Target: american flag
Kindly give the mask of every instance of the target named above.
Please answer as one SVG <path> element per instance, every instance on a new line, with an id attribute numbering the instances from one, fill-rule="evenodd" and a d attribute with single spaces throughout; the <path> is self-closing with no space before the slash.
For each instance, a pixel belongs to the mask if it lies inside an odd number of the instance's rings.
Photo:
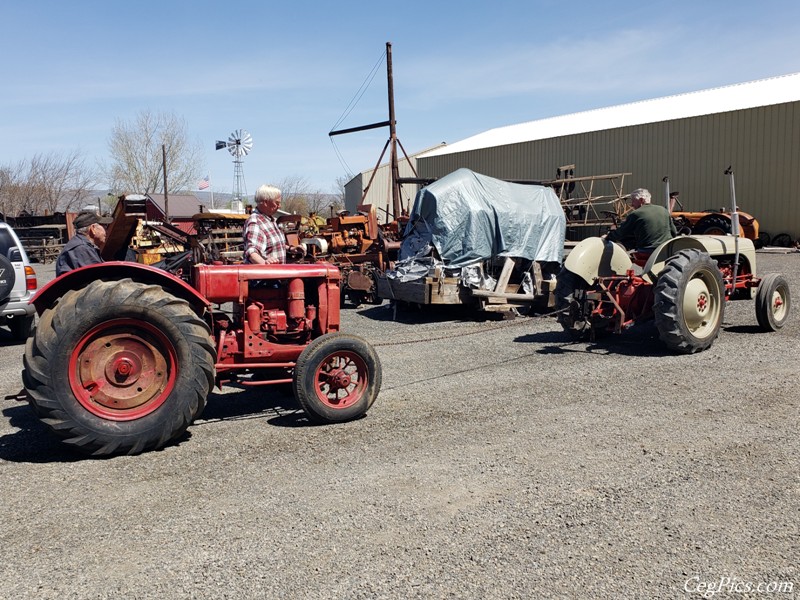
<path id="1" fill-rule="evenodd" d="M 203 190 L 209 187 L 210 186 L 209 177 L 208 175 L 202 179 L 198 184 L 198 188 L 199 190 Z"/>

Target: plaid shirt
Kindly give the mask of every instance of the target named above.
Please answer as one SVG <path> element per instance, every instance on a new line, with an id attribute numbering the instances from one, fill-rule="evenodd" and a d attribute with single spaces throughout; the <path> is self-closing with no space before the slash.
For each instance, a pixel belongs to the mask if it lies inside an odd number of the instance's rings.
<path id="1" fill-rule="evenodd" d="M 286 238 L 274 219 L 265 215 L 254 209 L 244 225 L 244 254 L 246 263 L 250 262 L 249 258 L 252 253 L 257 252 L 268 262 L 286 263 Z"/>

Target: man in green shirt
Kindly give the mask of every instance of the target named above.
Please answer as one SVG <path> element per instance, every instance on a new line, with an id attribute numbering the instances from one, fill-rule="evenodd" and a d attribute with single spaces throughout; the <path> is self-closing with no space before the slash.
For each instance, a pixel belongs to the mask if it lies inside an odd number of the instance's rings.
<path id="1" fill-rule="evenodd" d="M 657 246 L 677 236 L 677 231 L 668 211 L 663 206 L 651 204 L 651 195 L 648 190 L 642 188 L 632 191 L 630 195 L 632 210 L 620 226 L 603 236 L 606 240 L 618 242 L 630 250 L 646 253 L 652 252 Z"/>

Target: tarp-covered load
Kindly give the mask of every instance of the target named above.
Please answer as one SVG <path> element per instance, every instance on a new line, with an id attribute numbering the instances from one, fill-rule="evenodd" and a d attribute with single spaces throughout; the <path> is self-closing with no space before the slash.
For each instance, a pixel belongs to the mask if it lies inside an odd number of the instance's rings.
<path id="1" fill-rule="evenodd" d="M 462 168 L 418 191 L 400 252 L 400 260 L 419 257 L 426 245 L 432 244 L 445 266 L 449 268 L 465 266 L 497 256 L 521 257 L 533 261 L 561 262 L 565 238 L 566 220 L 559 199 L 550 187 L 516 184 L 496 179 Z"/>

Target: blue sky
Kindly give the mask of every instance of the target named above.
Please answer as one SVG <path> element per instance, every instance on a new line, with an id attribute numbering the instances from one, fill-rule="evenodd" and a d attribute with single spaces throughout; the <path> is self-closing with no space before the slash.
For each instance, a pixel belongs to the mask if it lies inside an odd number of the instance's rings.
<path id="1" fill-rule="evenodd" d="M 800 71 L 800 2 L 770 1 L 739 3 L 712 1 L 564 2 L 534 0 L 435 2 L 271 2 L 149 1 L 5 1 L 0 9 L 0 54 L 3 64 L 0 110 L 0 166 L 40 153 L 82 151 L 90 164 L 108 159 L 108 139 L 116 120 L 130 121 L 142 110 L 173 112 L 186 120 L 191 135 L 206 151 L 202 174 L 209 174 L 215 191 L 229 192 L 233 184 L 233 164 L 226 150 L 214 151 L 214 142 L 243 127 L 253 135 L 254 148 L 243 164 L 249 194 L 261 183 L 303 176 L 317 191 L 332 192 L 337 177 L 373 167 L 389 134 L 386 128 L 334 138 L 346 165 L 341 163 L 328 135 L 382 55 L 387 41 L 392 43 L 398 138 L 410 154 L 444 141 L 451 143 L 491 128 L 558 115 Z M 339 129 L 387 120 L 386 63 L 381 63 L 378 74 Z"/>

